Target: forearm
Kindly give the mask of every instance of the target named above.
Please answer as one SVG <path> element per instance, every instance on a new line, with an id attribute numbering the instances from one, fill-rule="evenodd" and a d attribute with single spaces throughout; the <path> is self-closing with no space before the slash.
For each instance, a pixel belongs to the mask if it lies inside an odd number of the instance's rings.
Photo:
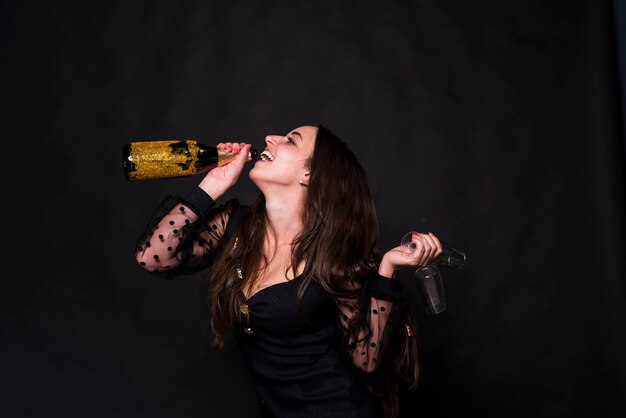
<path id="1" fill-rule="evenodd" d="M 185 198 L 169 196 L 163 201 L 150 222 L 144 234 L 138 242 L 135 254 L 136 263 L 143 269 L 160 277 L 172 278 L 178 275 L 192 273 L 210 265 L 212 257 L 218 248 L 231 212 L 239 204 L 235 201 L 230 201 L 215 209 L 215 203 L 212 198 L 199 188 L 195 188 Z"/>
<path id="2" fill-rule="evenodd" d="M 399 282 L 395 279 L 373 274 L 372 277 L 364 281 L 359 299 L 342 300 L 339 304 L 341 315 L 341 325 L 347 333 L 345 342 L 354 365 L 365 372 L 373 372 L 380 363 L 391 334 L 395 328 L 399 310 L 403 309 L 403 303 L 404 299 Z"/>

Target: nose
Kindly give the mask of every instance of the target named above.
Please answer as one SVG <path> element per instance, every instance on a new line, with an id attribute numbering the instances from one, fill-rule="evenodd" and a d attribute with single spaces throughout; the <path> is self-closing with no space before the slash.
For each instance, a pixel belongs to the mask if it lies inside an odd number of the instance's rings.
<path id="1" fill-rule="evenodd" d="M 270 144 L 275 145 L 275 136 L 273 135 L 268 135 L 267 137 L 266 135 L 265 141 L 268 145 Z"/>

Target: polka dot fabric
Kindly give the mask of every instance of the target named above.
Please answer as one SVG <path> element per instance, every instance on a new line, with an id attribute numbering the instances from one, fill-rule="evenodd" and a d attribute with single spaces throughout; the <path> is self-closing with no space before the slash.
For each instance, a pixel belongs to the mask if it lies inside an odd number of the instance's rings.
<path id="1" fill-rule="evenodd" d="M 136 250 L 136 261 L 140 267 L 159 277 L 172 278 L 184 274 L 191 274 L 209 267 L 221 248 L 226 227 L 231 216 L 240 203 L 234 199 L 218 207 L 213 207 L 209 210 L 197 210 L 198 204 L 175 196 L 168 196 L 160 205 L 138 243 Z M 355 299 L 334 299 L 338 309 L 338 325 L 343 331 L 343 339 L 342 350 L 357 368 L 368 372 L 376 369 L 382 358 L 387 344 L 405 306 L 405 297 L 398 280 L 387 278 L 376 274 L 360 283 L 353 282 Z M 351 334 L 348 333 L 348 329 L 357 330 Z"/>
<path id="2" fill-rule="evenodd" d="M 210 266 L 221 245 L 226 225 L 233 209 L 238 206 L 238 200 L 231 200 L 220 206 L 212 209 L 205 214 L 197 211 L 192 204 L 179 197 L 168 196 L 161 204 L 153 216 L 151 221 L 137 244 L 135 255 L 138 266 L 159 277 L 170 278 L 183 274 L 191 274 Z"/>
<path id="3" fill-rule="evenodd" d="M 364 285 L 354 290 L 360 290 L 361 296 L 355 299 L 338 299 L 337 304 L 340 312 L 339 320 L 343 333 L 344 346 L 354 365 L 360 369 L 368 372 L 375 371 L 381 360 L 387 343 L 391 337 L 391 333 L 395 330 L 401 312 L 405 305 L 404 293 L 399 290 L 399 281 L 376 275 L 367 280 Z M 349 327 L 356 325 L 356 335 L 349 333 Z"/>

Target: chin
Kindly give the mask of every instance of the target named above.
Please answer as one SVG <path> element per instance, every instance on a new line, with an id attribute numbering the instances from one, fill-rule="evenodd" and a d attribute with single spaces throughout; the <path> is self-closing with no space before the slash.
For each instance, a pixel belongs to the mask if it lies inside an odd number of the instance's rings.
<path id="1" fill-rule="evenodd" d="M 250 179 L 259 189 L 262 184 L 267 182 L 267 179 L 265 179 L 263 174 L 262 171 L 255 167 L 254 167 L 249 171 L 248 175 Z"/>
<path id="2" fill-rule="evenodd" d="M 252 182 L 256 184 L 256 179 L 257 177 L 255 172 L 255 168 L 254 167 L 249 171 L 248 175 Z"/>
<path id="3" fill-rule="evenodd" d="M 266 169 L 270 166 L 265 167 L 263 166 L 255 166 L 249 171 L 248 175 L 251 180 L 262 191 L 264 186 L 276 187 L 274 186 L 283 187 L 292 185 L 297 180 L 293 180 L 293 175 L 290 171 Z M 264 165 L 268 163 L 260 163 Z"/>

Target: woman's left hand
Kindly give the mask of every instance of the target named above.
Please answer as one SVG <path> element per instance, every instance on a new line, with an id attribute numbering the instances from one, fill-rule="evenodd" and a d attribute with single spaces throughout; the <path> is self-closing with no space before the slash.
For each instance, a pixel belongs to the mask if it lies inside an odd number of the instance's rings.
<path id="1" fill-rule="evenodd" d="M 379 268 L 379 273 L 384 276 L 391 277 L 398 269 L 410 267 L 416 268 L 425 266 L 429 264 L 442 253 L 442 246 L 438 238 L 431 233 L 426 234 L 420 233 L 414 233 L 412 239 L 413 249 L 406 246 L 399 246 L 390 250 L 384 255 Z"/>

